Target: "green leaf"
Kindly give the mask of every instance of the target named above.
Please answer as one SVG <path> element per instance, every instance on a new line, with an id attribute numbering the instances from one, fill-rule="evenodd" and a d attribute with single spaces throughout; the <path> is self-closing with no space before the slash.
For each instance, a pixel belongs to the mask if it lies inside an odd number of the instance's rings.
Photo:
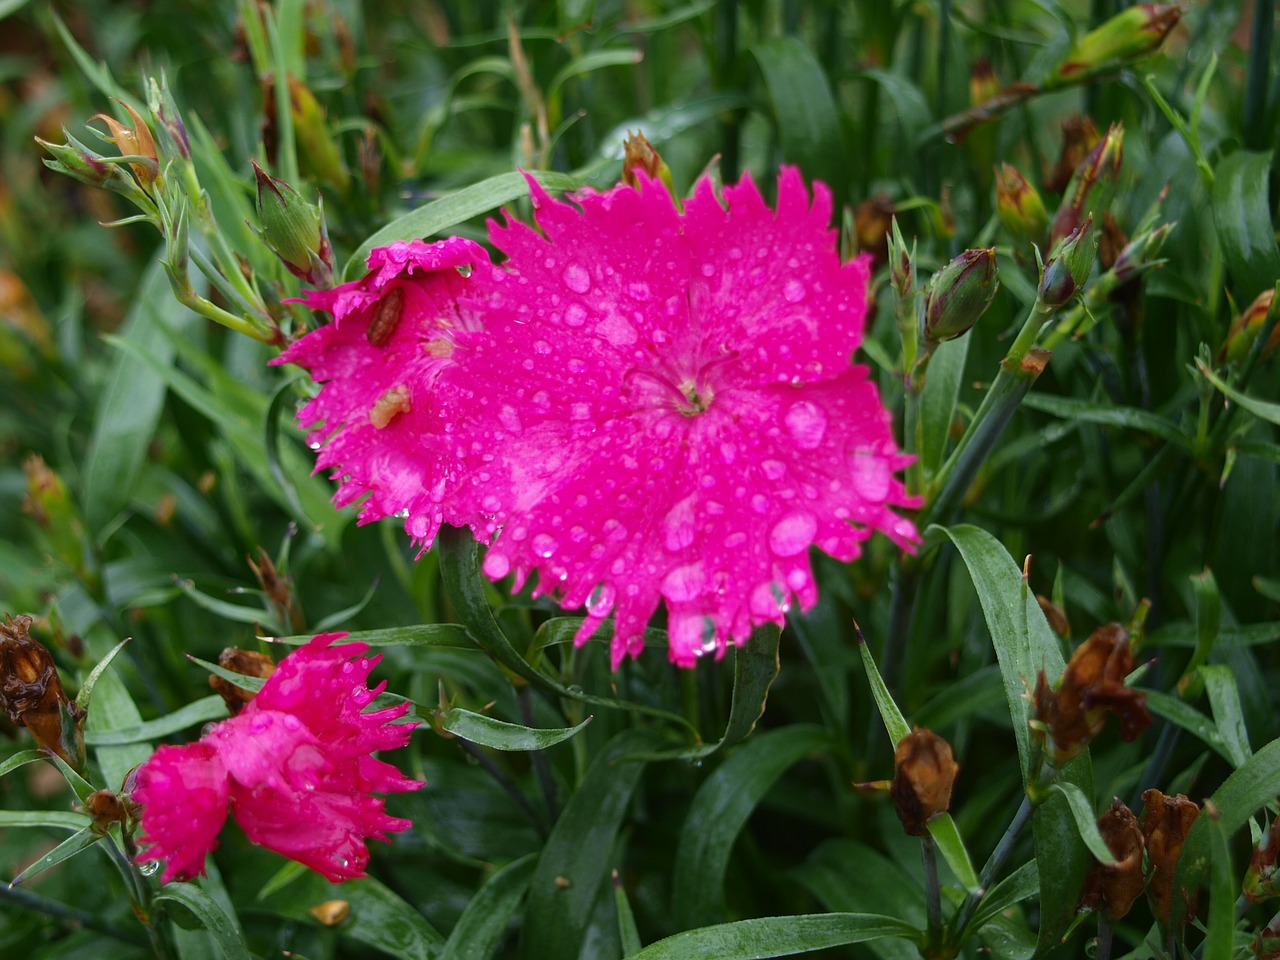
<path id="1" fill-rule="evenodd" d="M 312 628 L 316 634 L 333 631 L 352 618 L 358 615 L 371 601 L 381 580 L 376 576 L 364 595 L 355 603 L 332 613 L 316 622 Z"/>
<path id="2" fill-rule="evenodd" d="M 92 821 L 88 816 L 80 813 L 65 811 L 12 811 L 0 810 L 0 827 L 44 827 L 77 831 L 89 825 Z"/>
<path id="3" fill-rule="evenodd" d="M 1248 624 L 1233 628 L 1229 627 L 1220 629 L 1216 645 L 1216 649 L 1256 646 L 1270 643 L 1280 638 L 1280 621 Z M 1197 627 L 1185 622 L 1166 625 L 1148 635 L 1146 644 L 1152 646 L 1193 647 L 1197 645 Z"/>
<path id="4" fill-rule="evenodd" d="M 1080 836 L 1096 860 L 1105 866 L 1114 866 L 1116 862 L 1097 826 L 1091 802 L 1074 783 L 1054 783 L 1050 789 L 1066 797 L 1071 813 Z"/>
<path id="5" fill-rule="evenodd" d="M 1223 740 L 1217 727 L 1213 722 L 1198 710 L 1176 697 L 1157 691 L 1143 689 L 1150 711 L 1160 717 L 1191 733 L 1229 762 L 1237 765 L 1233 758 L 1232 751 Z"/>
<path id="6" fill-rule="evenodd" d="M 725 874 L 736 838 L 759 802 L 784 772 L 805 756 L 831 748 L 830 736 L 821 728 L 805 725 L 791 725 L 762 733 L 744 743 L 701 785 L 689 809 L 676 850 L 672 897 L 676 925 L 685 929 L 721 919 L 725 910 L 723 890 Z"/>
<path id="7" fill-rule="evenodd" d="M 1200 675 L 1203 680 L 1219 736 L 1227 749 L 1228 757 L 1234 767 L 1241 767 L 1252 754 L 1236 680 L 1229 666 L 1223 665 L 1207 665 L 1200 668 Z"/>
<path id="8" fill-rule="evenodd" d="M 251 955 L 236 921 L 211 895 L 194 883 L 174 882 L 165 885 L 155 897 L 156 904 L 173 904 L 189 912 L 216 943 L 225 960 L 251 960 Z"/>
<path id="9" fill-rule="evenodd" d="M 928 364 L 924 388 L 920 400 L 921 444 L 919 455 L 926 478 L 933 477 L 943 461 L 954 415 L 955 407 L 960 390 L 971 337 L 965 336 L 938 344 Z"/>
<path id="10" fill-rule="evenodd" d="M 1235 942 L 1235 906 L 1238 894 L 1227 835 L 1220 820 L 1206 808 L 1206 813 L 1211 852 L 1210 893 L 1206 934 L 1201 955 L 1202 960 L 1232 960 Z"/>
<path id="11" fill-rule="evenodd" d="M 978 891 L 982 886 L 965 844 L 950 813 L 940 813 L 927 820 L 926 826 L 938 849 L 962 886 L 970 893 Z"/>
<path id="12" fill-rule="evenodd" d="M 801 167 L 808 176 L 825 181 L 839 199 L 843 194 L 846 154 L 837 107 L 826 76 L 816 57 L 798 37 L 783 35 L 758 44 L 751 51 L 760 67 L 771 104 L 784 159 Z"/>
<path id="13" fill-rule="evenodd" d="M 30 749 L 20 751 L 0 761 L 0 778 L 13 770 L 28 763 L 49 758 L 44 751 L 37 749 Z"/>
<path id="14" fill-rule="evenodd" d="M 1275 230 L 1271 222 L 1268 181 L 1272 158 L 1270 153 L 1239 151 L 1226 158 L 1217 166 L 1210 199 L 1214 219 L 1227 268 L 1235 285 L 1238 303 L 1247 304 L 1265 289 L 1272 286 L 1280 275 L 1280 252 L 1277 248 Z"/>
<path id="15" fill-rule="evenodd" d="M 613 66 L 633 66 L 642 61 L 643 55 L 639 49 L 609 49 L 595 50 L 573 59 L 557 72 L 547 87 L 547 96 L 554 96 L 569 79 L 588 74 L 602 68 Z"/>
<path id="16" fill-rule="evenodd" d="M 343 279 L 354 280 L 363 270 L 366 258 L 373 248 L 397 241 L 431 237 L 528 194 L 528 184 L 523 173 L 513 172 L 494 176 L 424 205 L 392 221 L 364 241 L 350 257 L 343 270 Z M 530 175 L 549 191 L 574 190 L 585 182 L 585 177 L 537 170 Z"/>
<path id="17" fill-rule="evenodd" d="M 638 952 L 642 946 L 633 912 L 624 887 L 615 868 L 612 874 L 615 904 L 618 923 L 620 944 L 624 958 L 631 956 Z"/>
<path id="18" fill-rule="evenodd" d="M 1232 837 L 1257 810 L 1280 795 L 1280 738 L 1267 744 L 1227 778 L 1206 803 L 1206 808 L 1212 803 L 1226 837 Z M 1171 923 L 1175 929 L 1179 929 L 1186 916 L 1186 901 L 1176 891 L 1195 890 L 1208 867 L 1212 843 L 1209 814 L 1203 809 L 1190 830 L 1177 866 L 1173 887 L 1175 893 L 1172 904 Z"/>
<path id="19" fill-rule="evenodd" d="M 610 740 L 596 756 L 578 788 L 561 815 L 543 849 L 531 882 L 525 913 L 522 947 L 523 960 L 558 960 L 579 955 L 594 905 L 610 872 L 610 860 L 619 829 L 645 766 L 643 762 L 623 758 L 654 746 L 655 734 L 641 730 L 625 730 Z"/>
<path id="20" fill-rule="evenodd" d="M 11 885 L 16 885 L 74 856 L 103 839 L 106 835 L 95 830 L 92 824 L 84 827 L 60 843 L 52 850 L 23 870 L 11 881 Z"/>
<path id="21" fill-rule="evenodd" d="M 893 937 L 916 941 L 916 931 L 906 923 L 891 917 L 872 914 L 834 913 L 821 915 L 787 916 L 745 920 L 683 932 L 657 942 L 631 956 L 628 960 L 760 960 Z"/>
<path id="22" fill-rule="evenodd" d="M 489 960 L 526 895 L 535 866 L 535 854 L 529 854 L 511 863 L 490 875 L 471 898 L 444 946 L 439 960 Z"/>
<path id="23" fill-rule="evenodd" d="M 1197 368 L 1199 373 L 1230 400 L 1258 418 L 1273 424 L 1280 425 L 1280 404 L 1262 401 L 1250 397 L 1234 389 L 1222 380 L 1203 362 L 1197 361 Z"/>
<path id="24" fill-rule="evenodd" d="M 568 740 L 584 729 L 593 718 L 589 716 L 579 724 L 570 728 L 539 729 L 506 722 L 459 708 L 451 708 L 445 715 L 442 725 L 445 730 L 467 741 L 503 751 L 523 751 L 542 750 Z"/>
<path id="25" fill-rule="evenodd" d="M 98 730 L 86 735 L 86 744 L 93 746 L 108 746 L 147 742 L 166 737 L 198 724 L 223 719 L 228 716 L 225 701 L 217 694 L 193 702 L 165 716 L 130 727 L 116 730 Z"/>
<path id="26" fill-rule="evenodd" d="M 362 642 L 372 647 L 393 646 L 423 646 L 470 650 L 478 649 L 463 624 L 436 623 L 351 632 L 346 635 L 345 642 Z M 261 638 L 277 643 L 296 646 L 305 644 L 313 640 L 314 634 L 304 634 L 284 637 Z"/>
<path id="27" fill-rule="evenodd" d="M 139 367 L 134 357 L 123 351 L 114 353 L 104 393 L 95 408 L 94 421 L 83 470 L 85 517 L 88 527 L 96 536 L 126 507 L 133 493 L 164 405 L 167 384 L 154 370 Z M 158 259 L 149 266 L 139 285 L 119 337 L 149 352 L 161 366 L 171 363 L 174 351 L 162 326 L 162 317 L 172 317 L 185 327 L 195 316 L 183 309 L 175 309 L 167 275 Z"/>
<path id="28" fill-rule="evenodd" d="M 123 650 L 131 638 L 126 638 L 121 641 L 104 657 L 95 666 L 83 682 L 75 700 L 77 706 L 87 711 L 90 705 L 93 690 L 102 676 L 114 660 Z"/>
<path id="29" fill-rule="evenodd" d="M 1148 411 L 1137 408 L 1118 406 L 1106 400 L 1093 401 L 1033 392 L 1029 392 L 1022 402 L 1022 407 L 1046 413 L 1068 422 L 1082 422 L 1133 430 L 1149 434 L 1168 441 L 1184 449 L 1189 446 L 1189 438 L 1175 423 Z"/>
<path id="30" fill-rule="evenodd" d="M 967 930 L 978 930 L 1016 904 L 1034 896 L 1039 888 L 1039 872 L 1037 862 L 1032 860 L 1019 867 L 990 889 L 975 912 Z"/>
<path id="31" fill-rule="evenodd" d="M 910 728 L 901 712 L 884 683 L 860 629 L 857 629 L 857 646 L 877 709 L 893 746 L 896 750 L 899 741 L 910 733 Z"/>

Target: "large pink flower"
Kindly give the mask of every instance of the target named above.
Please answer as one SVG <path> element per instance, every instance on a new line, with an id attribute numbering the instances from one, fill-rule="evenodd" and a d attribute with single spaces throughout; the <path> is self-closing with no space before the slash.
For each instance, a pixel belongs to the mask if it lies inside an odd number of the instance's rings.
<path id="1" fill-rule="evenodd" d="M 469 254 L 470 278 L 402 277 L 399 281 L 457 301 L 414 316 L 411 326 L 419 354 L 374 352 L 377 307 L 364 300 L 354 331 L 310 334 L 285 355 L 328 382 L 303 418 L 325 415 L 325 430 L 337 430 L 324 462 L 375 490 L 361 517 L 393 512 L 371 478 L 402 452 L 385 450 L 390 434 L 359 446 L 381 392 L 402 381 L 413 400 L 450 416 L 400 444 L 431 444 L 416 474 L 437 496 L 423 518 L 408 504 L 410 532 L 428 542 L 441 521 L 470 526 L 489 548 L 483 569 L 495 580 L 513 573 L 517 587 L 536 571 L 538 593 L 553 593 L 565 607 L 587 607 L 580 642 L 614 615 L 613 664 L 640 652 L 644 629 L 660 602 L 667 606 L 671 658 L 683 667 L 745 639 L 761 622 L 781 623 L 793 599 L 808 608 L 817 597 L 807 552 L 811 544 L 847 562 L 876 528 L 905 546 L 915 542 L 915 527 L 891 509 L 910 502 L 893 473 L 905 465 L 866 367 L 851 365 L 866 314 L 867 262 L 839 260 L 828 190 L 817 184 L 812 204 L 796 170 L 782 171 L 776 212 L 768 207 L 749 176 L 719 198 L 705 177 L 681 212 L 659 181 L 575 195 L 577 206 L 553 200 L 530 179 L 538 230 L 517 222 L 491 228 L 492 241 L 508 258 L 501 266 Z M 386 269 L 370 258 L 376 274 L 327 296 L 335 301 L 372 290 Z M 414 263 L 443 262 L 456 240 L 424 248 Z M 342 370 L 344 365 L 362 378 L 357 387 Z"/>
<path id="2" fill-rule="evenodd" d="M 307 865 L 333 881 L 361 876 L 369 859 L 366 838 L 386 839 L 386 833 L 409 828 L 409 821 L 388 816 L 375 792 L 415 790 L 423 785 L 371 756 L 372 751 L 405 746 L 416 723 L 391 723 L 407 713 L 408 703 L 373 711 L 364 710 L 383 687 L 367 688 L 367 677 L 379 659 L 362 657 L 366 644 L 328 645 L 346 634 L 320 634 L 287 657 L 239 715 L 214 725 L 198 742 L 184 746 L 163 746 L 138 770 L 131 798 L 141 806 L 144 852 L 139 862 L 165 860 L 164 880 L 185 879 L 204 872 L 205 855 L 214 847 L 230 807 L 250 840 Z"/>

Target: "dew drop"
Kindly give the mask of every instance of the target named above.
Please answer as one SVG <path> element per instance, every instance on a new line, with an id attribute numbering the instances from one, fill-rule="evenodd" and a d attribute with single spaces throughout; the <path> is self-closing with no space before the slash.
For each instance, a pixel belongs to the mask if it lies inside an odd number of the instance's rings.
<path id="1" fill-rule="evenodd" d="M 587 315 L 587 310 L 580 304 L 576 303 L 572 303 L 566 308 L 564 316 L 565 322 L 569 327 L 581 327 L 585 322 Z"/>
<path id="2" fill-rule="evenodd" d="M 761 469 L 768 480 L 775 481 L 782 479 L 786 472 L 786 465 L 781 461 L 774 459 L 766 459 L 761 464 Z"/>
<path id="3" fill-rule="evenodd" d="M 769 508 L 769 502 L 767 497 L 760 493 L 752 494 L 750 504 L 753 511 L 759 514 L 763 514 L 767 512 Z"/>
<path id="4" fill-rule="evenodd" d="M 545 559 L 551 557 L 555 552 L 558 545 L 555 539 L 552 536 L 542 533 L 535 536 L 531 542 L 531 546 L 535 554 Z"/>
<path id="5" fill-rule="evenodd" d="M 774 526 L 769 535 L 769 546 L 774 554 L 782 558 L 802 553 L 811 542 L 817 530 L 816 520 L 812 514 L 800 510 L 787 515 Z"/>
<path id="6" fill-rule="evenodd" d="M 853 484 L 859 495 L 868 501 L 881 502 L 889 495 L 892 478 L 888 463 L 880 457 L 872 455 L 855 455 L 853 459 Z"/>
<path id="7" fill-rule="evenodd" d="M 401 509 L 396 511 L 394 516 L 399 519 L 408 519 L 410 515 L 410 511 L 406 508 Z"/>
<path id="8" fill-rule="evenodd" d="M 589 419 L 591 414 L 590 405 L 584 402 L 579 402 L 571 405 L 570 410 L 570 416 L 572 420 L 579 421 L 583 421 Z"/>
<path id="9" fill-rule="evenodd" d="M 710 263 L 704 263 L 701 267 L 701 272 L 704 277 L 713 277 L 716 271 L 716 267 Z"/>
<path id="10" fill-rule="evenodd" d="M 591 280 L 588 271 L 581 264 L 571 263 L 565 269 L 562 275 L 563 281 L 568 288 L 579 294 L 584 293 L 591 288 Z"/>
<path id="11" fill-rule="evenodd" d="M 806 292 L 804 284 L 797 279 L 792 278 L 785 283 L 783 289 L 783 296 L 786 301 L 790 303 L 797 303 L 805 298 Z"/>
<path id="12" fill-rule="evenodd" d="M 726 548 L 733 549 L 739 548 L 746 543 L 748 538 L 746 532 L 738 531 L 728 535 L 725 539 L 724 544 Z"/>
<path id="13" fill-rule="evenodd" d="M 705 571 L 701 562 L 690 564 L 672 569 L 663 580 L 660 588 L 661 592 L 668 600 L 677 603 L 690 601 L 700 595 L 706 583 Z"/>
<path id="14" fill-rule="evenodd" d="M 545 340 L 537 340 L 534 345 L 534 351 L 540 355 L 547 355 L 551 353 L 552 349 L 550 344 Z"/>
<path id="15" fill-rule="evenodd" d="M 500 410 L 498 418 L 503 427 L 513 434 L 519 434 L 522 430 L 522 424 L 518 413 L 511 405 L 504 405 Z"/>
<path id="16" fill-rule="evenodd" d="M 826 414 L 812 402 L 806 400 L 794 403 L 785 415 L 785 424 L 797 446 L 807 450 L 814 449 L 820 445 L 825 434 L 827 423 Z"/>
<path id="17" fill-rule="evenodd" d="M 139 865 L 139 872 L 145 877 L 153 876 L 160 868 L 161 864 L 159 860 L 153 860 Z"/>
<path id="18" fill-rule="evenodd" d="M 506 576 L 510 569 L 510 562 L 504 554 L 489 552 L 483 564 L 483 572 L 493 580 L 498 580 Z"/>
<path id="19" fill-rule="evenodd" d="M 696 495 L 690 495 L 676 504 L 663 519 L 661 525 L 664 541 L 667 550 L 674 553 L 689 547 L 694 541 L 696 532 L 694 514 Z"/>
<path id="20" fill-rule="evenodd" d="M 610 584 L 602 583 L 595 587 L 586 604 L 587 611 L 593 616 L 600 617 L 606 616 L 612 608 L 616 598 L 616 591 Z"/>
<path id="21" fill-rule="evenodd" d="M 548 393 L 543 390 L 539 390 L 532 396 L 531 401 L 535 408 L 541 412 L 545 412 L 551 408 L 550 399 Z"/>
<path id="22" fill-rule="evenodd" d="M 568 369 L 571 373 L 578 374 L 585 372 L 588 367 L 587 363 L 580 358 L 574 357 L 569 360 L 567 365 Z"/>
<path id="23" fill-rule="evenodd" d="M 575 525 L 570 529 L 569 534 L 571 540 L 576 543 L 581 543 L 586 539 L 587 533 L 584 527 L 580 525 Z"/>

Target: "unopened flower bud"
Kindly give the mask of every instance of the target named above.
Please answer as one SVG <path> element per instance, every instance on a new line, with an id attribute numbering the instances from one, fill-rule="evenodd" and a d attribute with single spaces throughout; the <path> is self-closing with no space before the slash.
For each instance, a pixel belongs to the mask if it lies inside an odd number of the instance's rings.
<path id="1" fill-rule="evenodd" d="M 169 90 L 166 79 L 163 74 L 159 83 L 153 78 L 148 78 L 148 106 L 172 141 L 175 148 L 183 159 L 190 160 L 191 154 L 189 137 L 176 104 Z"/>
<path id="2" fill-rule="evenodd" d="M 1122 161 L 1123 127 L 1114 123 L 1076 169 L 1065 191 L 1050 228 L 1048 243 L 1050 247 L 1071 233 L 1089 218 L 1100 223 L 1114 196 Z"/>
<path id="3" fill-rule="evenodd" d="M 1077 80 L 1086 75 L 1139 58 L 1156 51 L 1181 17 L 1183 4 L 1144 3 L 1128 7 L 1079 39 L 1049 77 L 1045 85 L 1052 87 Z"/>
<path id="4" fill-rule="evenodd" d="M 1051 689 L 1042 670 L 1039 674 L 1032 700 L 1033 713 L 1038 729 L 1048 734 L 1053 743 L 1053 762 L 1059 765 L 1078 753 L 1103 729 L 1107 711 L 1121 718 L 1121 737 L 1130 742 L 1152 722 L 1143 693 L 1124 684 L 1125 677 L 1133 670 L 1133 659 L 1127 633 L 1118 623 L 1101 626 L 1073 652 L 1056 689 Z"/>
<path id="5" fill-rule="evenodd" d="M 1145 841 L 1136 817 L 1118 797 L 1097 821 L 1098 830 L 1116 862 L 1111 866 L 1094 861 L 1090 867 L 1085 879 L 1078 907 L 1099 912 L 1113 923 L 1126 915 L 1144 888 L 1144 880 L 1142 872 Z"/>
<path id="6" fill-rule="evenodd" d="M 320 208 L 306 200 L 286 182 L 266 173 L 252 160 L 257 184 L 257 211 L 262 238 L 291 273 L 318 288 L 326 288 L 332 285 L 332 253 Z"/>
<path id="7" fill-rule="evenodd" d="M 118 99 L 112 98 L 127 111 L 135 125 L 129 127 L 107 114 L 99 113 L 90 119 L 101 119 L 111 131 L 111 136 L 106 138 L 118 146 L 121 156 L 137 156 L 145 159 L 128 163 L 139 183 L 145 187 L 151 186 L 159 177 L 158 156 L 150 128 L 142 117 L 128 104 Z"/>
<path id="8" fill-rule="evenodd" d="M 1255 960 L 1280 960 L 1280 914 L 1276 914 L 1268 923 L 1250 942 L 1249 947 L 1251 957 Z"/>
<path id="9" fill-rule="evenodd" d="M 1273 819 L 1267 832 L 1263 834 L 1252 855 L 1250 863 L 1242 884 L 1242 893 L 1250 901 L 1256 903 L 1280 896 L 1280 872 L 1277 868 L 1277 860 L 1280 855 L 1280 818 Z"/>
<path id="10" fill-rule="evenodd" d="M 1099 141 L 1101 137 L 1092 119 L 1086 115 L 1072 114 L 1061 122 L 1061 144 L 1059 154 L 1052 171 L 1043 183 L 1044 189 L 1051 193 L 1062 193 L 1070 182 L 1073 175 L 1084 159 Z"/>
<path id="11" fill-rule="evenodd" d="M 624 155 L 622 175 L 623 182 L 634 188 L 639 188 L 638 170 L 649 177 L 661 180 L 669 192 L 673 189 L 670 169 L 658 152 L 641 132 L 632 133 L 628 130 L 628 135 L 624 142 Z"/>
<path id="12" fill-rule="evenodd" d="M 43 645 L 28 636 L 33 617 L 21 614 L 15 618 L 7 615 L 0 629 L 0 706 L 14 725 L 27 727 L 40 748 L 57 755 L 75 770 L 83 769 L 85 758 L 83 739 L 84 711 L 67 697 L 51 655 Z"/>
<path id="13" fill-rule="evenodd" d="M 86 561 L 86 546 L 84 528 L 78 511 L 65 482 L 38 454 L 31 454 L 22 461 L 27 483 L 27 494 L 22 503 L 22 510 L 30 516 L 41 529 L 43 542 L 50 554 L 87 581 L 95 576 Z"/>
<path id="14" fill-rule="evenodd" d="M 887 247 L 890 272 L 890 282 L 900 298 L 904 300 L 914 291 L 914 242 L 910 251 L 907 247 L 900 231 L 896 217 L 892 217 Z"/>
<path id="15" fill-rule="evenodd" d="M 1242 364 L 1248 356 L 1265 325 L 1268 314 L 1272 311 L 1274 304 L 1275 288 L 1271 287 L 1259 294 L 1244 312 L 1233 319 L 1226 338 L 1218 354 L 1218 363 Z M 1280 322 L 1274 326 L 1271 334 L 1262 350 L 1261 360 L 1267 360 L 1280 345 Z"/>
<path id="16" fill-rule="evenodd" d="M 895 755 L 895 773 L 890 789 L 895 811 L 908 834 L 918 836 L 925 833 L 927 821 L 935 815 L 947 812 L 950 807 L 952 790 L 959 768 L 948 742 L 930 730 L 917 727 L 899 742 Z"/>
<path id="17" fill-rule="evenodd" d="M 999 86 L 994 69 L 989 59 L 984 56 L 979 56 L 974 62 L 970 70 L 969 89 L 969 99 L 971 107 L 976 107 L 986 102 L 995 96 L 999 90 Z"/>
<path id="18" fill-rule="evenodd" d="M 1059 242 L 1044 269 L 1039 286 L 1037 306 L 1043 311 L 1061 307 L 1082 291 L 1092 270 L 1097 244 L 1097 240 L 1092 231 L 1093 222 L 1091 215 L 1075 231 Z"/>
<path id="19" fill-rule="evenodd" d="M 997 213 L 1006 230 L 1021 244 L 1042 242 L 1048 227 L 1048 216 L 1040 195 L 1018 169 L 1007 163 L 1002 163 L 996 171 L 995 180 Z"/>
<path id="20" fill-rule="evenodd" d="M 854 233 L 858 250 L 872 254 L 874 264 L 879 265 L 887 262 L 889 237 L 895 212 L 893 201 L 887 195 L 879 194 L 858 203 L 854 212 Z"/>
<path id="21" fill-rule="evenodd" d="M 925 301 L 923 334 L 926 341 L 936 343 L 958 338 L 970 330 L 989 306 L 998 288 L 996 255 L 993 247 L 965 250 L 931 278 Z"/>
<path id="22" fill-rule="evenodd" d="M 1111 268 L 1119 284 L 1127 282 L 1145 270 L 1164 262 L 1158 258 L 1164 243 L 1176 223 L 1165 223 L 1153 229 L 1143 231 L 1129 241 L 1123 248 Z"/>
<path id="23" fill-rule="evenodd" d="M 270 657 L 257 652 L 228 647 L 219 656 L 218 665 L 233 673 L 245 676 L 266 679 L 272 676 L 276 668 L 276 664 Z M 235 685 L 223 677 L 214 674 L 209 676 L 209 686 L 222 697 L 230 713 L 234 716 L 255 696 L 254 692 Z"/>
<path id="24" fill-rule="evenodd" d="M 291 119 L 298 150 L 299 164 L 303 171 L 342 193 L 347 190 L 349 175 L 330 129 L 324 108 L 307 85 L 295 77 L 289 75 L 288 84 Z M 268 83 L 264 91 L 264 103 L 268 117 L 273 116 L 275 103 L 274 84 Z"/>
<path id="25" fill-rule="evenodd" d="M 1148 881 L 1147 892 L 1151 902 L 1153 915 L 1162 922 L 1167 922 L 1170 916 L 1175 870 L 1187 836 L 1199 813 L 1199 806 L 1184 795 L 1168 797 L 1156 789 L 1148 789 L 1142 796 L 1145 807 L 1142 825 L 1148 859 Z M 1187 894 L 1189 901 L 1195 897 L 1193 892 Z"/>
<path id="26" fill-rule="evenodd" d="M 124 823 L 128 820 L 130 803 L 119 795 L 109 790 L 101 789 L 90 794 L 84 803 L 84 811 L 93 818 L 93 830 L 98 833 L 106 833 L 114 823 Z"/>
<path id="27" fill-rule="evenodd" d="M 113 178 L 129 179 L 127 175 L 120 172 L 117 166 L 106 162 L 103 158 L 70 135 L 64 128 L 65 144 L 55 144 L 36 136 L 35 141 L 54 159 L 44 159 L 45 165 L 56 172 L 64 174 L 91 186 L 108 188 Z"/>

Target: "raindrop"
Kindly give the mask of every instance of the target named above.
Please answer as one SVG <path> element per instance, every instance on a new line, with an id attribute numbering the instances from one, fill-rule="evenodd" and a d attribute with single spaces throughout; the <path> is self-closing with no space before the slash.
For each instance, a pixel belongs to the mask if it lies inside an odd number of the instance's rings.
<path id="1" fill-rule="evenodd" d="M 571 405 L 570 410 L 571 419 L 577 421 L 582 421 L 590 418 L 590 405 L 584 402 L 579 402 Z"/>
<path id="2" fill-rule="evenodd" d="M 153 860 L 139 865 L 139 872 L 145 877 L 150 877 L 157 873 L 160 868 L 161 864 L 159 860 Z"/>
<path id="3" fill-rule="evenodd" d="M 589 273 L 581 264 L 571 263 L 565 269 L 562 276 L 563 280 L 567 287 L 580 295 L 590 289 L 591 281 Z"/>
<path id="4" fill-rule="evenodd" d="M 313 441 L 308 443 L 308 447 L 313 451 L 317 451 L 321 448 L 322 444 L 318 441 Z"/>
<path id="5" fill-rule="evenodd" d="M 575 303 L 571 303 L 566 309 L 564 317 L 566 324 L 571 327 L 579 327 L 584 324 L 587 316 L 587 311 L 581 304 Z"/>
<path id="6" fill-rule="evenodd" d="M 587 611 L 593 616 L 602 617 L 608 614 L 616 599 L 616 590 L 606 582 L 596 586 L 586 604 Z"/>
<path id="7" fill-rule="evenodd" d="M 470 277 L 473 271 L 473 266 L 470 264 L 460 264 L 455 267 L 456 271 L 461 277 L 466 278 Z"/>
<path id="8" fill-rule="evenodd" d="M 498 418 L 503 427 L 513 434 L 519 434 L 522 429 L 522 424 L 518 413 L 511 405 L 504 405 L 500 411 Z"/>
<path id="9" fill-rule="evenodd" d="M 403 508 L 395 512 L 394 516 L 399 519 L 408 519 L 410 515 L 410 511 L 406 508 Z"/>
<path id="10" fill-rule="evenodd" d="M 697 496 L 692 494 L 676 504 L 663 519 L 661 526 L 665 545 L 668 551 L 677 552 L 689 547 L 695 539 L 695 527 L 694 508 Z"/>
<path id="11" fill-rule="evenodd" d="M 781 557 L 793 556 L 802 552 L 812 541 L 817 529 L 816 519 L 811 513 L 797 511 L 787 515 L 774 526 L 769 535 L 769 546 L 774 554 Z"/>
<path id="12" fill-rule="evenodd" d="M 584 373 L 588 367 L 585 361 L 580 358 L 574 357 L 569 360 L 567 365 L 570 372 L 576 374 Z"/>
<path id="13" fill-rule="evenodd" d="M 498 580 L 506 576 L 510 569 L 510 563 L 507 557 L 499 553 L 490 552 L 486 557 L 483 566 L 483 570 L 487 576 L 494 580 Z"/>
<path id="14" fill-rule="evenodd" d="M 702 592 L 706 582 L 705 572 L 701 561 L 672 569 L 664 579 L 660 587 L 661 593 L 669 600 L 676 603 L 694 600 Z"/>
<path id="15" fill-rule="evenodd" d="M 537 340 L 534 345 L 534 351 L 540 355 L 546 355 L 552 352 L 551 345 L 545 340 Z"/>
<path id="16" fill-rule="evenodd" d="M 792 278 L 785 283 L 783 289 L 783 296 L 786 301 L 790 303 L 797 303 L 805 297 L 806 291 L 804 284 L 799 280 Z"/>
<path id="17" fill-rule="evenodd" d="M 709 278 L 715 275 L 716 268 L 712 263 L 704 263 L 701 268 L 702 275 Z"/>
<path id="18" fill-rule="evenodd" d="M 889 495 L 892 478 L 889 466 L 882 458 L 872 455 L 855 455 L 853 459 L 853 484 L 859 495 L 867 500 L 881 502 Z"/>
<path id="19" fill-rule="evenodd" d="M 737 531 L 726 537 L 724 543 L 726 548 L 735 549 L 742 546 L 746 543 L 748 538 L 746 533 L 741 531 Z"/>
<path id="20" fill-rule="evenodd" d="M 761 468 L 766 478 L 772 481 L 778 481 L 786 474 L 786 465 L 781 461 L 774 459 L 766 459 L 761 464 Z"/>
<path id="21" fill-rule="evenodd" d="M 558 545 L 555 539 L 547 534 L 543 533 L 535 536 L 531 543 L 532 548 L 535 554 L 545 559 L 551 557 L 556 550 Z"/>
<path id="22" fill-rule="evenodd" d="M 827 424 L 826 414 L 812 402 L 803 400 L 792 405 L 785 416 L 785 425 L 799 448 L 809 450 L 814 449 L 820 445 L 824 437 Z"/>

